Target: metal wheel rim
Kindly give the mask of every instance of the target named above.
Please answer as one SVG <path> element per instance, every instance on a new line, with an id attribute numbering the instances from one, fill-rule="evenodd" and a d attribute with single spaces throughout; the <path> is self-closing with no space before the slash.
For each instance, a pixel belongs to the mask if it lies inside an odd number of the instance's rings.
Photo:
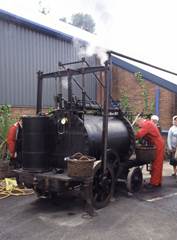
<path id="1" fill-rule="evenodd" d="M 142 185 L 143 179 L 142 172 L 140 168 L 138 167 L 134 168 L 132 168 L 128 174 L 127 179 L 127 189 L 131 192 L 135 192 L 139 191 Z"/>
<path id="2" fill-rule="evenodd" d="M 92 192 L 93 199 L 93 203 L 101 203 L 105 201 L 109 198 L 112 193 L 113 178 L 112 174 L 109 169 L 108 167 L 106 170 L 105 176 L 103 173 L 102 168 L 99 168 L 96 172 L 94 178 Z"/>

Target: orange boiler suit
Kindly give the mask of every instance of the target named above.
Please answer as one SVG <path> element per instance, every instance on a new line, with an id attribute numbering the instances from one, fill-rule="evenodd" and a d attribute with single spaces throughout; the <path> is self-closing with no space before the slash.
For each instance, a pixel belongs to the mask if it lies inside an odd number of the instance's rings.
<path id="1" fill-rule="evenodd" d="M 163 162 L 164 158 L 164 141 L 156 125 L 150 120 L 144 120 L 141 127 L 136 134 L 136 139 L 139 139 L 143 137 L 151 142 L 156 148 L 156 157 L 152 163 L 151 175 L 150 184 L 157 186 L 161 185 L 162 179 Z"/>
<path id="2" fill-rule="evenodd" d="M 17 122 L 11 126 L 8 131 L 7 136 L 7 141 L 8 149 L 10 153 L 10 155 L 12 159 L 15 158 L 16 146 L 17 135 L 17 131 L 19 127 L 19 123 Z"/>

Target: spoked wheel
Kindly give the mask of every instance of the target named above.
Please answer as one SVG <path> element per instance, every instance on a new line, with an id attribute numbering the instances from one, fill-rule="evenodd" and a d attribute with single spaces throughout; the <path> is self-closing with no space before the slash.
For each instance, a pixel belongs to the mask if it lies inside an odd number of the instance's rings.
<path id="1" fill-rule="evenodd" d="M 141 189 L 143 181 L 143 179 L 142 170 L 138 167 L 133 167 L 135 168 L 131 168 L 128 174 L 127 179 L 127 188 L 129 192 L 137 192 Z"/>
<path id="2" fill-rule="evenodd" d="M 94 208 L 99 209 L 105 207 L 109 202 L 113 192 L 114 186 L 114 177 L 113 170 L 109 164 L 104 175 L 103 170 L 100 162 L 98 165 L 94 167 L 94 175 L 93 182 L 91 185 L 91 196 L 92 204 Z"/>

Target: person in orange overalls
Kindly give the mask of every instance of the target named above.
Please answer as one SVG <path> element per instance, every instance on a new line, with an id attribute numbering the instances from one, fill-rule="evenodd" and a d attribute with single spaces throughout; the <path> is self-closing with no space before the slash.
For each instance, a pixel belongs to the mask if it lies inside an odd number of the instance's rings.
<path id="1" fill-rule="evenodd" d="M 22 136 L 22 119 L 18 119 L 20 120 L 16 122 L 16 123 L 11 126 L 10 127 L 7 134 L 7 144 L 10 155 L 10 164 L 16 168 L 17 168 L 21 166 L 21 154 L 22 142 L 21 144 Z"/>
<path id="2" fill-rule="evenodd" d="M 147 120 L 142 118 L 138 118 L 136 122 L 136 125 L 140 128 L 137 132 L 136 135 L 136 139 L 140 139 L 144 137 L 146 139 L 152 144 L 155 145 L 156 149 L 156 157 L 152 163 L 150 183 L 145 187 L 151 189 L 158 187 L 160 187 L 162 183 L 162 172 L 163 168 L 164 152 L 164 141 L 157 127 L 152 120 Z"/>

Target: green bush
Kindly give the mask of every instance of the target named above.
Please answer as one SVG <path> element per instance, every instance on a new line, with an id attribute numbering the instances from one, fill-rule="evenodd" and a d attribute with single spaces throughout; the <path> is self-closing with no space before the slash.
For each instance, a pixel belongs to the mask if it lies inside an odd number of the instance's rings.
<path id="1" fill-rule="evenodd" d="M 5 142 L 6 142 L 7 133 L 9 128 L 15 121 L 16 120 L 12 118 L 11 113 L 11 106 L 9 105 L 1 105 L 0 108 L 0 160 L 2 156 L 2 147 L 3 147 Z"/>

